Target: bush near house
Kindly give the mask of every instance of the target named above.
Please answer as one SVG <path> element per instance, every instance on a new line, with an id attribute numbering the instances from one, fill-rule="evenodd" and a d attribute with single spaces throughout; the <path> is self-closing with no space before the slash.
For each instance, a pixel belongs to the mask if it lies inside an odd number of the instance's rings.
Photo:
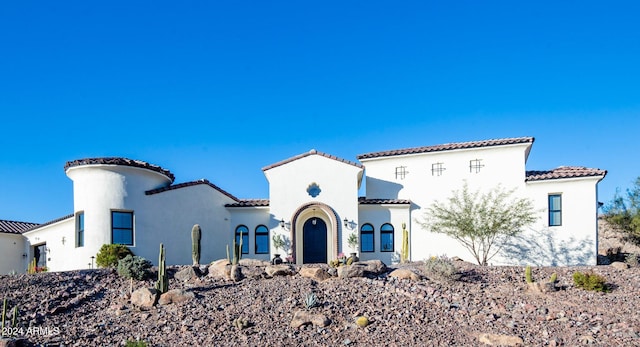
<path id="1" fill-rule="evenodd" d="M 575 285 L 580 288 L 587 290 L 603 292 L 609 292 L 610 290 L 606 284 L 606 280 L 603 276 L 596 274 L 590 271 L 588 272 L 582 272 L 578 271 L 573 274 L 573 280 Z"/>
<path id="2" fill-rule="evenodd" d="M 125 245 L 117 244 L 104 244 L 99 251 L 96 258 L 96 262 L 97 266 L 102 268 L 113 267 L 117 266 L 119 260 L 124 258 L 128 255 L 134 255 Z"/>
<path id="3" fill-rule="evenodd" d="M 604 219 L 618 230 L 626 234 L 626 240 L 640 246 L 640 177 L 638 177 L 635 182 L 633 187 L 626 190 L 626 196 L 622 196 L 618 190 L 613 199 L 604 209 Z"/>
<path id="4" fill-rule="evenodd" d="M 152 263 L 143 257 L 128 255 L 124 258 L 119 260 L 118 263 L 117 270 L 118 274 L 124 277 L 138 280 L 142 280 L 146 278 L 148 274 L 148 270 L 152 267 Z"/>

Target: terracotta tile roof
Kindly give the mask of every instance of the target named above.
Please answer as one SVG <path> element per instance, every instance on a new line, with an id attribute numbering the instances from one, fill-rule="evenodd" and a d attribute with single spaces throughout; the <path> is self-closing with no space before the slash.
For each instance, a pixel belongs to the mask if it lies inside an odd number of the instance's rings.
<path id="1" fill-rule="evenodd" d="M 490 139 L 491 140 L 452 143 L 430 146 L 418 147 L 394 150 L 366 153 L 357 156 L 358 160 L 382 157 L 426 153 L 452 150 L 476 148 L 507 145 L 527 143 L 534 143 L 534 137 L 520 137 L 518 138 Z"/>
<path id="2" fill-rule="evenodd" d="M 552 170 L 542 171 L 526 171 L 526 181 L 534 181 L 558 179 L 573 178 L 600 176 L 605 177 L 608 171 L 598 169 L 575 166 L 562 166 Z"/>
<path id="3" fill-rule="evenodd" d="M 411 204 L 411 200 L 405 199 L 369 199 L 365 197 L 359 197 L 358 200 L 359 204 L 366 205 L 390 204 Z"/>
<path id="4" fill-rule="evenodd" d="M 4 220 L 0 220 L 0 233 L 20 234 L 30 229 L 39 225 L 38 223 L 23 222 L 15 221 Z"/>
<path id="5" fill-rule="evenodd" d="M 188 182 L 172 185 L 169 186 L 146 191 L 144 195 L 151 195 L 177 189 L 193 186 L 204 184 L 207 185 L 223 194 L 228 197 L 236 201 L 240 200 L 231 194 L 222 189 L 208 180 L 206 179 L 201 179 L 194 181 Z"/>
<path id="6" fill-rule="evenodd" d="M 269 206 L 270 200 L 268 199 L 241 199 L 236 203 L 230 204 L 226 204 L 225 207 L 265 207 Z"/>
<path id="7" fill-rule="evenodd" d="M 117 165 L 134 167 L 147 169 L 153 171 L 160 173 L 170 178 L 171 182 L 173 183 L 176 177 L 168 170 L 156 165 L 150 164 L 146 162 L 138 160 L 134 160 L 126 158 L 116 157 L 104 157 L 102 158 L 85 158 L 67 162 L 64 167 L 65 171 L 72 167 L 87 165 Z"/>
<path id="8" fill-rule="evenodd" d="M 339 158 L 335 156 L 331 155 L 313 149 L 308 152 L 303 153 L 268 166 L 262 168 L 263 172 L 268 170 L 294 161 L 311 155 L 319 155 L 331 159 L 354 166 L 360 168 L 365 168 L 362 164 Z"/>

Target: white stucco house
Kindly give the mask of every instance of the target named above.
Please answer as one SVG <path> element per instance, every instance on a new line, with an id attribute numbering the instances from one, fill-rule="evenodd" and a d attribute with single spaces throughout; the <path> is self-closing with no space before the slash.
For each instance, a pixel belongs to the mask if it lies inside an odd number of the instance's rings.
<path id="1" fill-rule="evenodd" d="M 66 174 L 73 182 L 74 210 L 69 215 L 41 225 L 6 221 L 0 225 L 0 248 L 6 261 L 0 262 L 0 274 L 13 270 L 24 272 L 29 261 L 36 258 L 39 265 L 57 271 L 94 267 L 93 258 L 103 244 L 120 243 L 127 245 L 135 254 L 156 262 L 159 243 L 165 243 L 167 264 L 191 264 L 191 227 L 198 223 L 202 230 L 202 264 L 226 257 L 226 246 L 242 232 L 244 257 L 268 260 L 278 253 L 292 258 L 295 263 L 325 263 L 344 253 L 356 252 L 362 260 L 380 259 L 388 264 L 400 252 L 403 222 L 410 234 L 410 260 L 421 260 L 434 255 L 456 256 L 473 262 L 472 256 L 453 239 L 424 229 L 419 222 L 424 216 L 425 209 L 437 200 L 443 200 L 467 183 L 471 189 L 491 189 L 499 184 L 506 189 L 515 189 L 517 196 L 530 198 L 534 202 L 538 215 L 537 221 L 492 260 L 493 264 L 595 265 L 597 260 L 597 185 L 607 171 L 582 167 L 561 167 L 546 171 L 526 171 L 526 163 L 534 141 L 532 136 L 446 144 L 362 154 L 354 162 L 313 150 L 262 168 L 269 185 L 269 199 L 240 199 L 205 179 L 176 184 L 172 173 L 167 169 L 141 161 L 122 158 L 93 158 L 70 161 L 64 167 Z M 278 233 L 286 239 L 288 248 L 276 250 L 271 239 Z M 354 232 L 360 242 L 356 249 L 349 249 L 347 238 Z M 366 196 L 359 197 L 358 192 L 364 181 Z"/>

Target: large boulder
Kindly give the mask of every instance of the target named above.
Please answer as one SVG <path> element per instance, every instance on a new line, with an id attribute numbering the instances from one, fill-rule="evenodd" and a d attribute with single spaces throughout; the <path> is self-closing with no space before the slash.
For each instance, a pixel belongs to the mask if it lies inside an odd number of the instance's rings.
<path id="1" fill-rule="evenodd" d="M 279 264 L 281 265 L 270 265 L 265 268 L 265 273 L 266 271 L 267 276 L 271 277 L 278 276 L 283 276 L 294 275 L 295 271 L 293 270 L 292 266 L 284 264 Z"/>
<path id="2" fill-rule="evenodd" d="M 298 328 L 304 325 L 311 324 L 318 327 L 325 327 L 329 325 L 330 321 L 325 315 L 321 314 L 313 314 L 308 311 L 300 310 L 295 313 L 293 318 L 291 322 L 291 327 Z"/>
<path id="3" fill-rule="evenodd" d="M 344 265 L 337 268 L 337 273 L 339 278 L 363 277 L 365 273 L 365 266 L 357 265 L 359 264 L 356 264 L 352 265 Z"/>
<path id="4" fill-rule="evenodd" d="M 182 289 L 172 289 L 160 295 L 158 302 L 159 305 L 165 305 L 173 303 L 179 303 L 191 300 L 195 298 L 195 294 L 193 292 Z"/>
<path id="5" fill-rule="evenodd" d="M 397 269 L 390 272 L 388 276 L 400 279 L 407 279 L 411 280 L 416 281 L 420 280 L 421 277 L 417 274 L 411 270 L 407 269 Z"/>
<path id="6" fill-rule="evenodd" d="M 199 278 L 202 274 L 199 267 L 197 266 L 189 266 L 175 273 L 173 277 L 177 280 L 182 282 L 186 282 L 190 280 Z"/>
<path id="7" fill-rule="evenodd" d="M 301 276 L 306 278 L 310 278 L 318 282 L 321 282 L 329 278 L 331 278 L 331 276 L 325 269 L 318 267 L 302 267 L 299 272 Z"/>
<path id="8" fill-rule="evenodd" d="M 365 267 L 364 268 L 365 273 L 376 275 L 378 275 L 386 272 L 387 271 L 387 267 L 386 266 L 382 261 L 378 260 L 370 260 L 366 261 L 360 261 L 353 264 L 353 265 L 357 265 Z"/>
<path id="9" fill-rule="evenodd" d="M 209 266 L 208 271 L 208 276 L 221 279 L 230 279 L 230 270 L 229 263 L 227 259 L 221 259 L 216 261 L 215 261 Z"/>
<path id="10" fill-rule="evenodd" d="M 153 288 L 139 288 L 132 293 L 130 300 L 131 304 L 137 307 L 142 308 L 149 308 L 154 306 L 158 298 L 158 291 Z"/>

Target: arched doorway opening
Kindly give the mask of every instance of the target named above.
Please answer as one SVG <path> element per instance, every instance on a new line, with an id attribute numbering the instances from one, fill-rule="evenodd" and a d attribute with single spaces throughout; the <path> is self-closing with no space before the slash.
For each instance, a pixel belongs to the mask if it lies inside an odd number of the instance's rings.
<path id="1" fill-rule="evenodd" d="M 303 246 L 303 263 L 327 263 L 327 224 L 320 218 L 313 217 L 308 219 L 307 219 L 303 226 L 302 240 Z"/>

